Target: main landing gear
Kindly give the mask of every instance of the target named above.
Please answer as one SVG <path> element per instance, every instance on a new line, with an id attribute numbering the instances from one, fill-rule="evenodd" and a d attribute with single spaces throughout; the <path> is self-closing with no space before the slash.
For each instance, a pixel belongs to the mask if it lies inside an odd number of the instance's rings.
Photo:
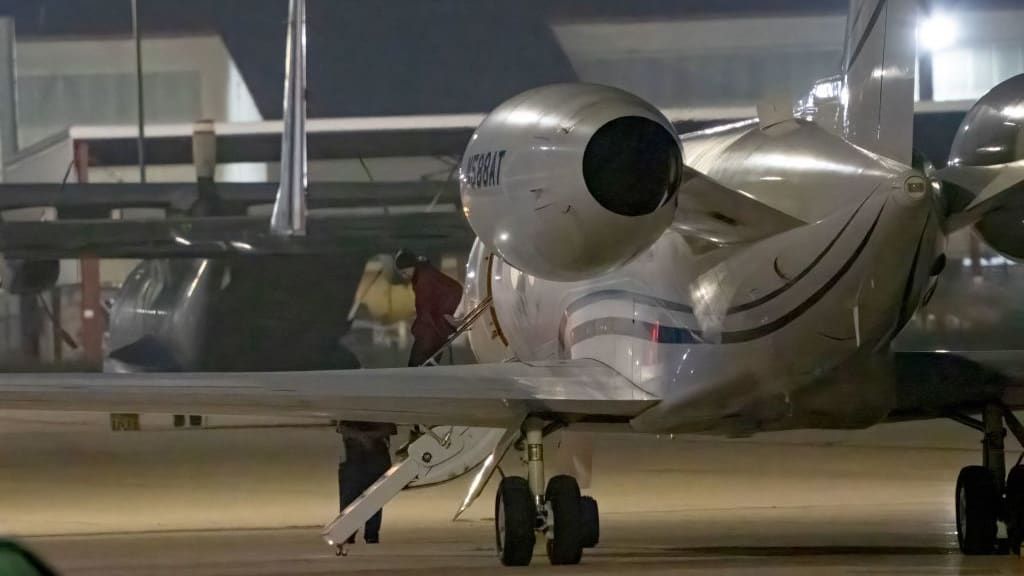
<path id="1" fill-rule="evenodd" d="M 552 565 L 579 564 L 584 549 L 596 546 L 599 539 L 599 523 L 597 502 L 592 498 L 581 495 L 577 481 L 571 476 L 559 475 L 550 479 L 545 487 L 543 456 L 543 422 L 530 417 L 525 423 L 528 478 L 516 476 L 503 477 L 498 487 L 495 504 L 495 526 L 497 550 L 502 563 L 507 566 L 525 566 L 531 563 L 538 533 L 545 540 L 548 558 Z"/>
<path id="2" fill-rule="evenodd" d="M 998 404 L 985 406 L 981 421 L 957 414 L 954 419 L 984 433 L 983 446 L 983 465 L 967 466 L 960 472 L 956 487 L 956 522 L 959 547 L 965 555 L 984 555 L 1012 553 L 1020 556 L 1024 530 L 1024 466 L 1019 459 L 1007 475 L 1005 462 L 1004 441 L 1008 427 L 1020 443 L 1024 446 L 1024 427 L 1011 411 Z M 1000 523 L 1006 528 L 1006 539 L 999 537 Z"/>

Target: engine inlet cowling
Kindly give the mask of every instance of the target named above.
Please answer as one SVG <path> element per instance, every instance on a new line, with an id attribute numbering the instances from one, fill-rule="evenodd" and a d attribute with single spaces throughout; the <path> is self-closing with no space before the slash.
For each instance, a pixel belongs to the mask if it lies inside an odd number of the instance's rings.
<path id="1" fill-rule="evenodd" d="M 983 167 L 997 168 L 1024 161 L 1024 73 L 1003 81 L 987 93 L 974 104 L 963 120 L 952 145 L 949 162 L 950 166 Z M 1024 186 L 1019 184 L 1004 192 L 1004 198 L 999 209 L 992 211 L 975 224 L 975 228 L 990 246 L 1002 254 L 1018 259 L 1024 259 L 1024 230 L 1021 225 L 1024 220 Z M 973 198 L 961 192 L 961 203 L 969 203 Z"/>
<path id="2" fill-rule="evenodd" d="M 487 116 L 475 132 L 467 148 L 460 173 L 460 187 L 465 213 L 478 237 L 508 263 L 532 275 L 556 281 L 578 280 L 610 272 L 653 244 L 670 225 L 675 207 L 675 195 L 682 178 L 682 151 L 671 124 L 654 106 L 631 94 L 614 88 L 584 84 L 559 84 L 527 91 L 506 101 Z"/>

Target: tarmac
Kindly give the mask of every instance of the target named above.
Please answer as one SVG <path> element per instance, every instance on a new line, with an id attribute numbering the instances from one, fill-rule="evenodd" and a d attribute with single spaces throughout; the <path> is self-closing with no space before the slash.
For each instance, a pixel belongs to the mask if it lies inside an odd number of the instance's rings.
<path id="1" fill-rule="evenodd" d="M 340 438 L 326 425 L 212 429 L 109 431 L 105 417 L 0 412 L 0 533 L 17 537 L 66 575 L 171 574 L 218 575 L 323 574 L 384 572 L 400 574 L 491 574 L 501 569 L 493 551 L 493 484 L 459 522 L 450 521 L 469 481 L 467 477 L 439 486 L 405 491 L 385 508 L 382 544 L 358 544 L 342 559 L 319 538 L 319 530 L 337 511 L 336 468 Z M 551 567 L 540 544 L 529 572 L 588 574 L 1023 574 L 1024 560 L 1012 557 L 963 558 L 956 550 L 953 489 L 960 467 L 980 462 L 979 439 L 974 431 L 946 421 L 887 425 L 856 432 L 815 431 L 771 434 L 735 440 L 700 437 L 653 437 L 624 434 L 595 435 L 593 481 L 589 490 L 601 507 L 601 543 L 576 567 Z M 502 464 L 505 474 L 522 473 L 514 455 Z M 1011 451 L 1010 465 L 1020 453 Z"/>

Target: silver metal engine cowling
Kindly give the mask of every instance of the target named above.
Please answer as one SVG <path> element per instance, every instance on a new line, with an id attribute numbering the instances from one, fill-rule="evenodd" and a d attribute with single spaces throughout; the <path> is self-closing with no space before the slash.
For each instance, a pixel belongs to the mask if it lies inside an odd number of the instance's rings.
<path id="1" fill-rule="evenodd" d="M 597 276 L 615 269 L 651 245 L 670 225 L 675 208 L 675 194 L 682 177 L 682 150 L 671 124 L 655 107 L 632 94 L 614 88 L 585 84 L 557 84 L 526 91 L 501 104 L 484 119 L 469 142 L 460 169 L 460 188 L 465 214 L 479 239 L 511 265 L 531 275 L 555 281 L 571 281 Z"/>
<path id="2" fill-rule="evenodd" d="M 993 170 L 1009 166 L 1019 167 L 1024 160 L 1024 74 L 1011 78 L 999 84 L 975 103 L 963 120 L 952 145 L 949 164 L 953 166 L 988 167 Z M 1004 255 L 1024 260 L 1024 185 L 1019 184 L 1005 192 L 1005 199 L 999 208 L 990 212 L 975 224 L 975 228 L 990 246 Z M 963 197 L 961 202 L 969 202 L 972 197 Z"/>

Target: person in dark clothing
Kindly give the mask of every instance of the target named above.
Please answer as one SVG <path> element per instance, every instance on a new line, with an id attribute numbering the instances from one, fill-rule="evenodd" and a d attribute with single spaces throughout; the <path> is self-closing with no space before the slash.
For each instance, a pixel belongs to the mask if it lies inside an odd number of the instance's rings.
<path id="1" fill-rule="evenodd" d="M 416 318 L 411 329 L 414 340 L 408 366 L 420 366 L 442 347 L 455 330 L 453 316 L 462 298 L 462 285 L 436 268 L 426 258 L 402 251 L 395 256 L 395 266 L 403 276 L 410 280 L 415 296 Z"/>
<path id="2" fill-rule="evenodd" d="M 338 466 L 340 501 L 340 509 L 344 510 L 391 467 L 390 446 L 390 436 L 398 433 L 394 424 L 366 422 L 340 422 L 337 429 L 342 433 L 345 450 L 345 461 Z M 364 525 L 364 541 L 370 544 L 378 543 L 382 519 L 382 511 L 378 511 Z M 355 543 L 354 534 L 347 543 Z"/>

